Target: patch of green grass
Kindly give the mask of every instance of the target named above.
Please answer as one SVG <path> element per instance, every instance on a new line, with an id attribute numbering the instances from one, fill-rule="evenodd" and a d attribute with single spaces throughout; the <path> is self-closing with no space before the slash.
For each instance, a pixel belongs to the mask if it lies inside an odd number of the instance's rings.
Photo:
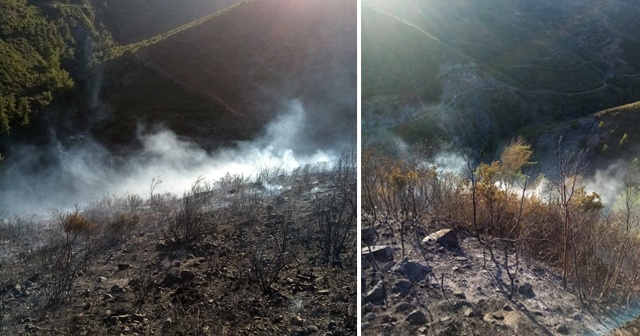
<path id="1" fill-rule="evenodd" d="M 640 102 L 637 102 L 601 111 L 594 114 L 594 118 L 598 119 L 598 130 L 602 140 L 603 148 L 606 147 L 606 155 L 610 157 L 623 157 L 627 155 L 629 150 L 640 145 L 640 133 L 637 126 L 640 121 Z"/>

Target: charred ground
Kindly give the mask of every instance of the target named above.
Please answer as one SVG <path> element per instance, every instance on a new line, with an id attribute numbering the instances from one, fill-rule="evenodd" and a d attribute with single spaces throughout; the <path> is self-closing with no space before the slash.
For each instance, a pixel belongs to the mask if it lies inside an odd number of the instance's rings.
<path id="1" fill-rule="evenodd" d="M 313 334 L 356 335 L 356 323 L 355 182 L 355 158 L 346 156 L 338 164 L 310 165 L 288 173 L 276 170 L 264 170 L 256 180 L 230 175 L 211 184 L 198 180 L 191 189 L 180 196 L 156 193 L 157 180 L 151 185 L 149 199 L 143 200 L 140 196 L 108 197 L 72 211 L 59 211 L 47 222 L 16 217 L 2 220 L 2 257 L 0 301 L 0 333 L 9 335 L 28 334 L 48 335 L 61 334 L 88 335 L 126 334 L 238 335 L 309 335 Z"/>
<path id="2" fill-rule="evenodd" d="M 362 297 L 363 330 L 365 334 L 490 335 L 530 334 L 535 335 L 584 334 L 600 335 L 609 333 L 632 334 L 637 323 L 639 295 L 637 264 L 640 260 L 638 232 L 638 160 L 623 167 L 615 192 L 605 204 L 597 192 L 586 191 L 588 180 L 584 174 L 586 153 L 558 149 L 553 174 L 536 176 L 531 146 L 520 140 L 511 143 L 502 153 L 499 160 L 484 163 L 469 155 L 449 165 L 438 165 L 433 157 L 415 149 L 402 157 L 382 155 L 375 147 L 365 148 L 363 154 L 362 227 L 361 238 L 363 242 Z M 629 322 L 628 328 L 615 328 Z"/>

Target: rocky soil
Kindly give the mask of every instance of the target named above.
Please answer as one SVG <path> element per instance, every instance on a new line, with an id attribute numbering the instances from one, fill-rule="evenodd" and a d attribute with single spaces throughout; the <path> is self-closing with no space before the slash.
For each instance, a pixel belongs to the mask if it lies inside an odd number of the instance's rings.
<path id="1" fill-rule="evenodd" d="M 448 223 L 435 221 L 422 228 L 416 227 L 412 228 L 405 243 L 406 255 L 403 259 L 399 232 L 389 223 L 377 223 L 372 229 L 364 220 L 361 235 L 363 240 L 362 297 L 362 335 L 603 335 L 607 334 L 634 335 L 631 323 L 624 330 L 611 331 L 623 318 L 620 310 L 605 313 L 604 309 L 609 307 L 587 309 L 572 290 L 563 287 L 560 273 L 551 268 L 521 258 L 513 285 L 513 296 L 511 296 L 511 282 L 506 271 L 501 249 L 495 248 L 493 258 L 488 249 L 469 233 Z M 511 255 L 509 271 L 516 271 Z M 632 314 L 631 309 L 627 307 L 627 313 Z"/>
<path id="2" fill-rule="evenodd" d="M 354 239 L 342 255 L 341 264 L 328 264 L 321 259 L 310 228 L 314 219 L 313 201 L 331 194 L 332 186 L 319 184 L 312 192 L 302 193 L 286 191 L 279 195 L 260 199 L 256 206 L 257 216 L 251 221 L 232 220 L 222 221 L 195 241 L 178 245 L 168 242 L 160 224 L 147 221 L 122 242 L 91 256 L 75 274 L 72 288 L 62 303 L 52 304 L 47 299 L 54 284 L 48 274 L 38 271 L 38 266 L 21 264 L 28 259 L 28 253 L 15 254 L 0 260 L 0 335 L 322 335 L 356 335 L 356 256 Z M 266 293 L 261 290 L 253 273 L 251 259 L 257 248 L 274 233 L 269 229 L 280 217 L 269 215 L 283 209 L 292 209 L 292 232 L 289 237 L 292 258 Z M 222 208 L 220 219 L 230 209 Z M 355 237 L 355 224 L 352 228 Z"/>

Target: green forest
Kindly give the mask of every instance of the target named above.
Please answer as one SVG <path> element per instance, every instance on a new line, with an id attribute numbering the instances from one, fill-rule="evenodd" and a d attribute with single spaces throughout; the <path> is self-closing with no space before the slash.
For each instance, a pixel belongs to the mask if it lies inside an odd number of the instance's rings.
<path id="1" fill-rule="evenodd" d="M 69 74 L 62 66 L 63 61 L 73 58 L 73 50 L 68 47 L 59 28 L 45 17 L 36 7 L 28 5 L 25 0 L 2 0 L 0 4 L 0 15 L 3 19 L 0 23 L 0 58 L 3 62 L 0 72 L 0 132 L 9 132 L 12 127 L 18 124 L 29 124 L 31 114 L 42 109 L 50 104 L 55 94 L 73 87 L 74 83 Z"/>
<path id="2" fill-rule="evenodd" d="M 108 46 L 109 36 L 103 29 L 99 34 L 95 26 L 95 14 L 88 2 L 50 1 L 0 0 L 0 57 L 3 61 L 0 67 L 0 132 L 6 134 L 13 128 L 29 125 L 35 114 L 42 112 L 58 97 L 73 94 L 77 86 L 74 73 L 79 74 L 93 61 L 86 55 L 90 52 L 97 55 L 102 46 Z"/>

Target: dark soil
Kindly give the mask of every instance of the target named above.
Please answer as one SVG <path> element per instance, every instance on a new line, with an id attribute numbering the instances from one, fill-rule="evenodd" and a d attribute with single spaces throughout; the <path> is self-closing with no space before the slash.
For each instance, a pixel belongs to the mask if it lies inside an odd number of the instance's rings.
<path id="1" fill-rule="evenodd" d="M 55 304 L 50 300 L 54 270 L 44 271 L 39 261 L 46 263 L 46 255 L 24 240 L 3 241 L 0 263 L 0 335 L 150 335 L 154 334 L 203 335 L 355 335 L 357 330 L 356 313 L 356 263 L 355 240 L 351 239 L 338 261 L 327 263 L 318 246 L 314 229 L 317 200 L 330 196 L 337 187 L 329 179 L 311 181 L 306 191 L 289 189 L 280 194 L 256 198 L 252 208 L 255 214 L 248 219 L 243 216 L 229 216 L 234 210 L 231 205 L 211 211 L 209 226 L 198 239 L 180 244 L 172 243 L 163 233 L 165 223 L 155 221 L 149 206 L 138 210 L 141 220 L 139 225 L 119 243 L 109 247 L 97 248 L 73 275 L 73 287 Z M 279 232 L 272 228 L 281 224 L 285 210 L 292 214 L 286 218 L 291 227 L 286 239 L 288 243 L 287 262 L 274 283 L 263 291 L 258 285 L 251 261 L 258 251 Z M 34 235 L 46 235 L 45 229 L 29 231 Z M 355 238 L 355 222 L 352 223 L 350 236 Z M 0 238 L 8 232 L 0 230 Z"/>

